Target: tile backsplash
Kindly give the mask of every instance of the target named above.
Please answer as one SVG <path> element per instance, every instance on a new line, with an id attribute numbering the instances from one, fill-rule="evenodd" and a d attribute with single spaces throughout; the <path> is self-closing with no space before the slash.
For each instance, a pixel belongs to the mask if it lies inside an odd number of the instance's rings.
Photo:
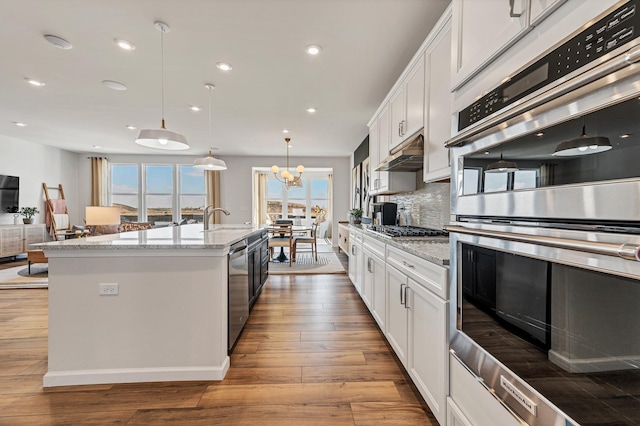
<path id="1" fill-rule="evenodd" d="M 438 183 L 419 183 L 417 190 L 413 192 L 393 195 L 389 196 L 389 201 L 397 203 L 399 212 L 405 211 L 409 211 L 411 216 L 411 225 L 435 229 L 442 229 L 444 225 L 448 224 L 450 219 L 450 182 Z"/>

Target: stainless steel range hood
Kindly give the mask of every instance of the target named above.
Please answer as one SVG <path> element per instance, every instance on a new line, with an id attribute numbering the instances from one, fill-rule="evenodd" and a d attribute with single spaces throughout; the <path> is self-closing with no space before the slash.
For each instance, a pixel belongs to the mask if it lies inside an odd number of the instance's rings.
<path id="1" fill-rule="evenodd" d="M 423 169 L 424 159 L 424 142 L 422 130 L 391 151 L 389 156 L 382 161 L 375 169 L 377 171 L 400 171 L 404 172 L 415 171 Z"/>

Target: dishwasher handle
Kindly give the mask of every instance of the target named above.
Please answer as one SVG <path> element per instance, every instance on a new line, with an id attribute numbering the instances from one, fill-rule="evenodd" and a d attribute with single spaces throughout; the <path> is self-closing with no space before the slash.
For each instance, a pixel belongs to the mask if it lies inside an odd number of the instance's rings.
<path id="1" fill-rule="evenodd" d="M 236 246 L 232 246 L 230 250 L 229 255 L 232 255 L 238 252 L 243 251 L 247 249 L 247 245 L 245 244 L 241 244 L 243 245 Z"/>

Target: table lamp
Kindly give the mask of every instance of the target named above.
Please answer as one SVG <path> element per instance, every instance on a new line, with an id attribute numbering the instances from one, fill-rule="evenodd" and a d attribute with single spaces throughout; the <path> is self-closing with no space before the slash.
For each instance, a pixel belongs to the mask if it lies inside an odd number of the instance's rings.
<path id="1" fill-rule="evenodd" d="M 294 224 L 297 225 L 301 225 L 301 218 L 303 217 L 304 213 L 303 209 L 301 208 L 293 208 L 292 211 L 294 218 Z"/>
<path id="2" fill-rule="evenodd" d="M 99 206 L 87 206 L 85 213 L 85 221 L 87 226 L 92 226 L 92 231 L 91 235 L 96 235 L 98 227 L 100 227 L 100 234 L 117 233 L 117 228 L 115 232 L 108 228 L 108 226 L 119 225 L 121 220 L 120 215 L 121 211 L 120 207 L 115 207 L 111 206 L 107 207 Z"/>

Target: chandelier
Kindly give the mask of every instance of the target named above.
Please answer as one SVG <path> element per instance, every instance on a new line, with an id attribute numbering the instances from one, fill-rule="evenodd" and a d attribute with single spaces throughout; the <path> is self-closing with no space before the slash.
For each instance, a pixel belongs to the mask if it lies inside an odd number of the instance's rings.
<path id="1" fill-rule="evenodd" d="M 279 167 L 276 165 L 272 166 L 271 170 L 278 181 L 282 182 L 286 189 L 288 190 L 292 187 L 301 187 L 302 183 L 301 176 L 304 171 L 304 166 L 299 164 L 296 168 L 297 176 L 294 176 L 289 170 L 289 158 L 290 138 L 285 138 L 286 145 L 287 149 L 286 154 L 286 168 L 281 171 L 278 177 Z"/>

